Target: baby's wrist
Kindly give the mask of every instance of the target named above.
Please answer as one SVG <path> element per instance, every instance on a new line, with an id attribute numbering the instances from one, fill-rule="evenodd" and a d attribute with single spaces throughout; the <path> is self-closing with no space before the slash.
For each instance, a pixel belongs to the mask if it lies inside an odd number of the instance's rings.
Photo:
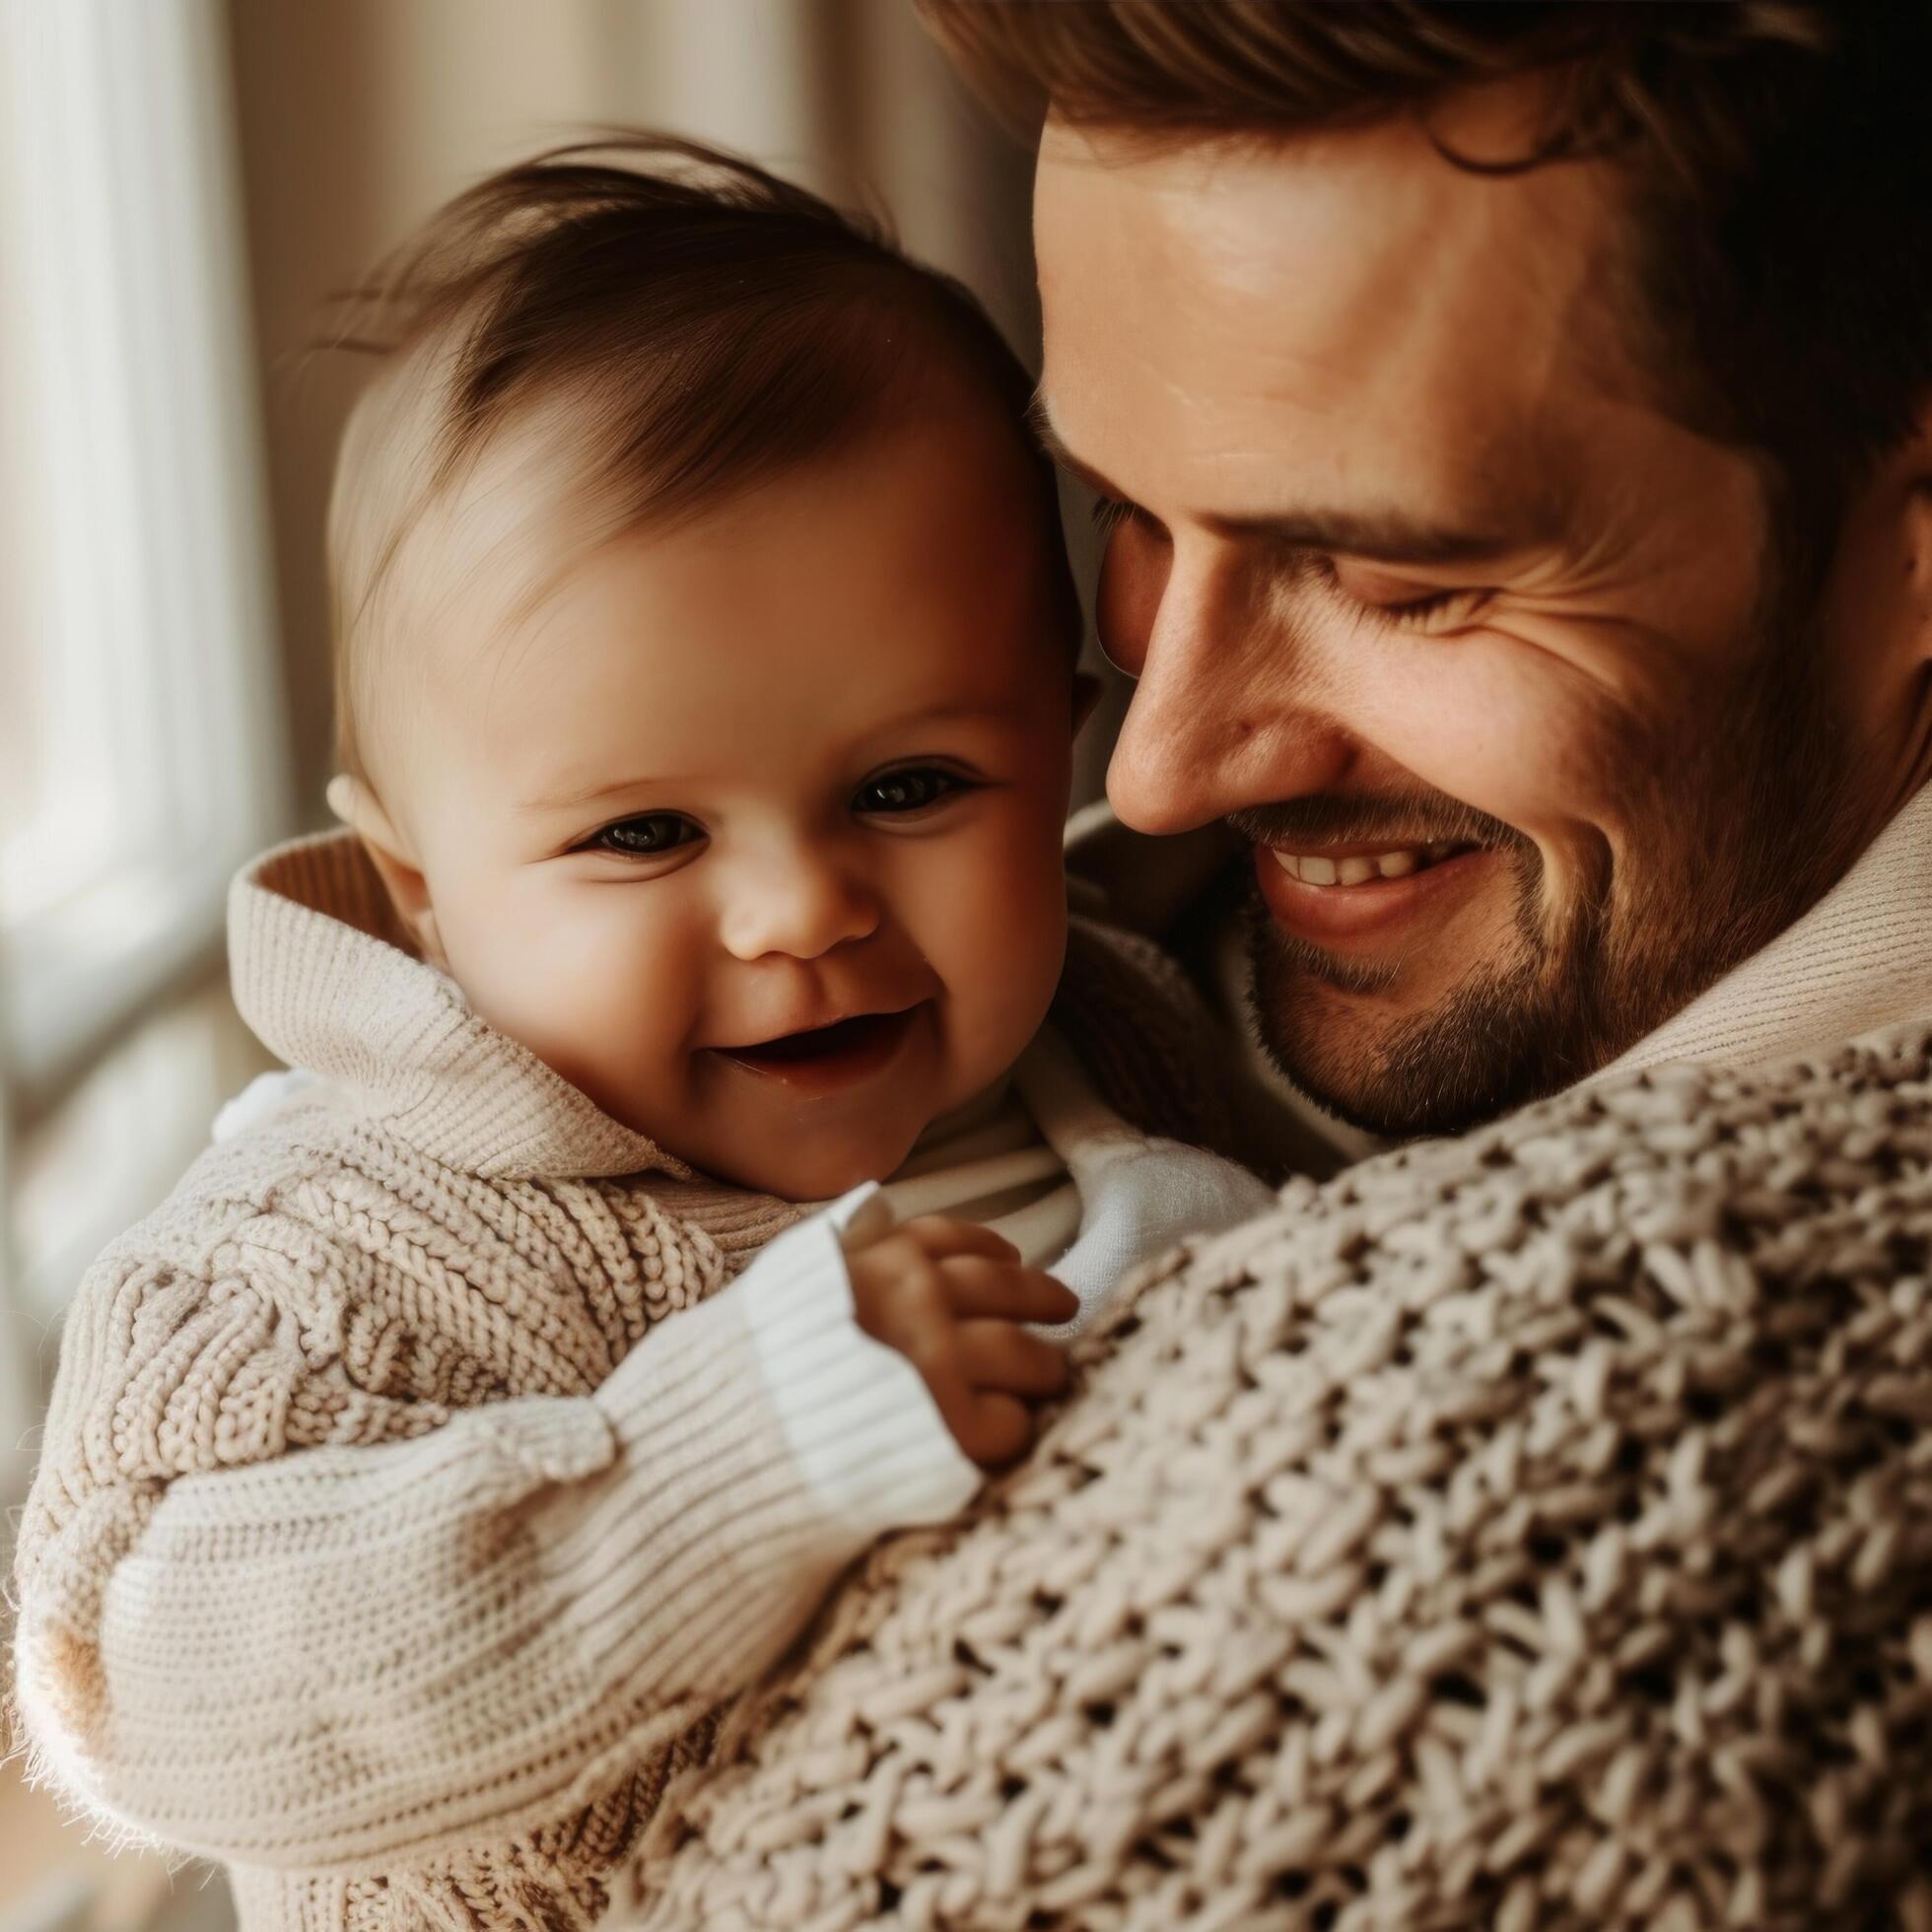
<path id="1" fill-rule="evenodd" d="M 862 1191 L 780 1236 L 748 1269 L 730 1292 L 740 1297 L 766 1387 L 791 1448 L 824 1511 L 861 1544 L 889 1529 L 944 1520 L 958 1511 L 978 1486 L 980 1473 L 963 1457 L 919 1368 L 899 1351 L 869 1336 L 858 1320 L 850 1270 L 861 1257 L 846 1257 L 841 1244 L 843 1227 L 865 1204 Z"/>

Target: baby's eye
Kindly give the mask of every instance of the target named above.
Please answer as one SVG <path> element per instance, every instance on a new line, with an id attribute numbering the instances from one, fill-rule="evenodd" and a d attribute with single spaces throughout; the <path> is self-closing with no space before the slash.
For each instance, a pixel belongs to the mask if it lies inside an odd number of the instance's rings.
<path id="1" fill-rule="evenodd" d="M 650 813 L 624 819 L 602 829 L 589 843 L 589 848 L 634 857 L 657 856 L 706 837 L 702 828 L 679 813 Z"/>
<path id="2" fill-rule="evenodd" d="M 854 808 L 862 814 L 880 815 L 913 813 L 930 807 L 949 795 L 969 789 L 966 781 L 947 771 L 933 767 L 911 767 L 889 772 L 865 781 L 855 795 Z"/>

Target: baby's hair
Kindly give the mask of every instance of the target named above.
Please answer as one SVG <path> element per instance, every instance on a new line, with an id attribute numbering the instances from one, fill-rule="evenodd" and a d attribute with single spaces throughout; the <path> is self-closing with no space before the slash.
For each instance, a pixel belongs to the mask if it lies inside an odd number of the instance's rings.
<path id="1" fill-rule="evenodd" d="M 572 543 L 580 554 L 630 527 L 668 525 L 886 424 L 949 378 L 1004 414 L 1033 456 L 1058 623 L 1076 641 L 1077 607 L 1060 537 L 1051 472 L 1026 427 L 1031 379 L 963 286 L 905 257 L 880 230 L 747 162 L 672 136 L 627 133 L 553 150 L 491 176 L 448 203 L 354 296 L 358 320 L 333 345 L 380 355 L 385 366 L 353 414 L 340 453 L 329 517 L 339 769 L 367 784 L 375 664 L 392 621 L 397 558 L 412 532 L 508 426 L 554 408 L 568 447 Z"/>

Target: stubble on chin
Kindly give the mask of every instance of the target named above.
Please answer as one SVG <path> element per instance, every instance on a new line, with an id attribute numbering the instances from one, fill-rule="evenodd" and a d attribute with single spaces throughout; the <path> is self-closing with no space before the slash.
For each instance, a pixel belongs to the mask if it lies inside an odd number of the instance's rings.
<path id="1" fill-rule="evenodd" d="M 1390 1012 L 1387 1000 L 1400 976 L 1401 966 L 1342 961 L 1279 931 L 1258 890 L 1249 894 L 1246 912 L 1254 1028 L 1273 1061 L 1315 1103 L 1344 1122 L 1387 1138 L 1459 1132 L 1563 1080 L 1574 1041 L 1593 1032 L 1580 1014 L 1562 1012 L 1565 991 L 1584 985 L 1562 963 L 1590 942 L 1580 933 L 1552 947 L 1537 932 L 1537 861 L 1527 854 L 1513 857 L 1511 941 L 1501 955 L 1474 968 L 1445 996 L 1415 1013 Z"/>

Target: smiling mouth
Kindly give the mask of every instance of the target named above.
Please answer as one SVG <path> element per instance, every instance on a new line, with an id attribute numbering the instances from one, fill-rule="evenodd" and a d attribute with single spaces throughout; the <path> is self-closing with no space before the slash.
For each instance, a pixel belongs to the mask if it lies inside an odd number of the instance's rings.
<path id="1" fill-rule="evenodd" d="M 714 1049 L 719 1056 L 744 1069 L 798 1089 L 825 1091 L 854 1082 L 881 1070 L 892 1060 L 911 1029 L 919 1006 L 898 1011 L 855 1015 L 825 1026 L 802 1030 L 751 1045 Z"/>

